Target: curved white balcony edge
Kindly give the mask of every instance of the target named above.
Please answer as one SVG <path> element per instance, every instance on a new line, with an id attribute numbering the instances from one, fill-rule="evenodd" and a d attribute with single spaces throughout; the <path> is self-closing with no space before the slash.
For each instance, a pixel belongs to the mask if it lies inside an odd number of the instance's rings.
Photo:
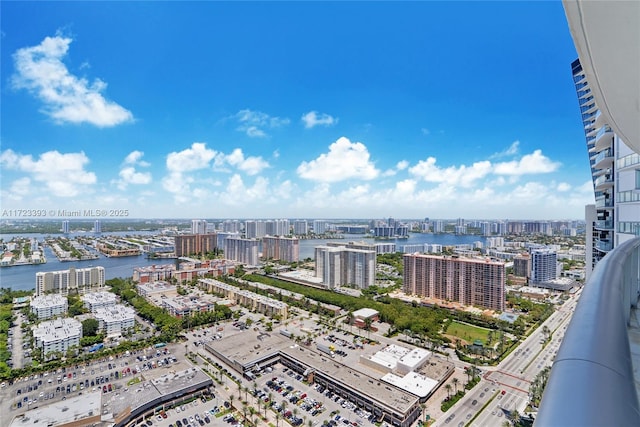
<path id="1" fill-rule="evenodd" d="M 631 308 L 636 307 L 640 293 L 640 238 L 635 238 L 620 245 L 606 255 L 597 265 L 585 286 L 552 368 L 535 423 L 536 426 L 640 426 L 640 412 L 633 370 L 627 325 L 629 321 Z"/>

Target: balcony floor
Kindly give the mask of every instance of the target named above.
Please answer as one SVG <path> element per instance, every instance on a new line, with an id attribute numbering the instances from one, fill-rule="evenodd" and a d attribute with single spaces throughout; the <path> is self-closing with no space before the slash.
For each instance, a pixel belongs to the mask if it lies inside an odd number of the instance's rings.
<path id="1" fill-rule="evenodd" d="M 630 344 L 632 365 L 633 365 L 634 380 L 637 393 L 640 399 L 640 308 L 637 307 L 632 309 L 630 315 L 630 323 L 628 329 L 628 333 Z"/>

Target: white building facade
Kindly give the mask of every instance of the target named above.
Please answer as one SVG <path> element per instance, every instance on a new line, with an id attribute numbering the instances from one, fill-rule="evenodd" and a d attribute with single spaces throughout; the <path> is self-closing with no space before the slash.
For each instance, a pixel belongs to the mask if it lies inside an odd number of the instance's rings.
<path id="1" fill-rule="evenodd" d="M 46 295 L 35 296 L 30 302 L 31 312 L 35 314 L 39 320 L 48 319 L 58 316 L 64 316 L 68 310 L 68 299 L 62 295 L 56 294 L 50 294 Z"/>

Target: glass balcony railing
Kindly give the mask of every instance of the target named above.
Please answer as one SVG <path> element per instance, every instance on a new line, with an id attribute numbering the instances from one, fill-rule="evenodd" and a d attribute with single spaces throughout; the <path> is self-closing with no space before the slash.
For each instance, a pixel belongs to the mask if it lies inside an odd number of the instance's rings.
<path id="1" fill-rule="evenodd" d="M 610 175 L 605 175 L 598 177 L 594 182 L 595 187 L 601 186 L 607 184 L 612 184 L 613 182 L 613 177 Z"/>
<path id="2" fill-rule="evenodd" d="M 595 247 L 599 250 L 604 252 L 608 252 L 612 250 L 612 243 L 608 241 L 598 241 L 597 243 L 596 241 Z"/>
<path id="3" fill-rule="evenodd" d="M 609 199 L 605 199 L 601 200 L 596 200 L 596 202 L 595 204 L 596 208 L 611 208 L 615 205 L 614 204 L 613 200 Z"/>
<path id="4" fill-rule="evenodd" d="M 606 133 L 608 133 L 612 132 L 611 129 L 611 127 L 607 126 L 602 126 L 596 135 L 596 141 L 603 137 Z M 600 111 L 597 112 L 600 113 Z M 598 116 L 600 116 L 599 113 Z"/>
<path id="5" fill-rule="evenodd" d="M 612 160 L 613 155 L 613 151 L 609 148 L 597 154 L 593 160 L 594 160 L 594 164 L 596 165 L 603 161 L 603 160 L 608 158 Z"/>
<path id="6" fill-rule="evenodd" d="M 534 426 L 640 426 L 640 410 L 634 376 L 633 360 L 628 330 L 632 308 L 637 306 L 640 290 L 640 238 L 634 238 L 621 244 L 599 261 L 583 290 L 552 367 L 551 373 L 542 398 Z"/>
<path id="7" fill-rule="evenodd" d="M 611 220 L 598 220 L 600 221 L 595 221 L 595 225 L 594 223 L 595 228 L 600 229 L 612 230 L 614 227 L 614 222 Z"/>

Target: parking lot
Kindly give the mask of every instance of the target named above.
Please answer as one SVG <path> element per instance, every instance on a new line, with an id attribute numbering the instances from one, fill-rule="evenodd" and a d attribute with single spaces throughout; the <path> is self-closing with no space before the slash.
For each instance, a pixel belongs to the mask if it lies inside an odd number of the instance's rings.
<path id="1" fill-rule="evenodd" d="M 93 392 L 100 392 L 106 394 L 126 391 L 131 383 L 139 381 L 142 377 L 147 378 L 159 375 L 167 369 L 182 369 L 188 366 L 185 362 L 175 357 L 170 347 L 156 348 L 151 347 L 146 349 L 118 356 L 107 357 L 87 363 L 64 367 L 57 370 L 16 379 L 13 384 L 6 384 L 0 391 L 0 425 L 9 425 L 13 417 L 26 411 L 39 406 L 66 400 L 70 396 Z"/>

